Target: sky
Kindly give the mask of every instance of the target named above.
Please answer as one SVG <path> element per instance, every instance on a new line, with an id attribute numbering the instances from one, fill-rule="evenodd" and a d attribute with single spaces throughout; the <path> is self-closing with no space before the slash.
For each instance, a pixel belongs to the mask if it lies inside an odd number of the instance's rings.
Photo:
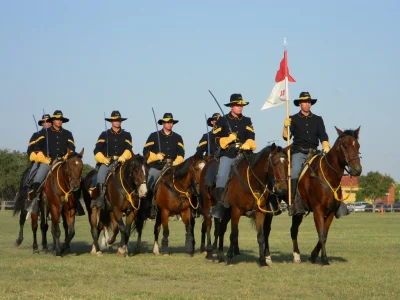
<path id="1" fill-rule="evenodd" d="M 285 106 L 259 111 L 275 84 L 274 79 L 283 55 L 283 39 L 287 38 L 289 70 L 296 82 L 289 85 L 291 114 L 298 112 L 292 101 L 304 90 L 319 100 L 312 108 L 312 112 L 323 117 L 331 145 L 337 138 L 335 126 L 341 129 L 354 129 L 361 126 L 360 139 L 363 172 L 376 171 L 391 175 L 396 181 L 400 182 L 399 158 L 397 151 L 400 147 L 397 131 L 400 104 L 395 90 L 399 85 L 400 59 L 399 20 L 400 2 L 396 0 L 368 1 L 234 1 L 77 1 L 0 1 L 0 85 L 1 113 L 0 148 L 25 151 L 30 137 L 36 129 L 32 115 L 39 119 L 44 111 L 51 114 L 59 108 L 70 121 L 63 126 L 73 133 L 77 150 L 85 149 L 84 162 L 94 165 L 93 150 L 98 137 L 105 127 L 104 114 L 109 116 L 113 110 L 119 110 L 123 117 L 129 118 L 122 125 L 132 136 L 135 153 L 141 153 L 147 137 L 156 130 L 151 108 L 155 110 L 158 120 L 166 112 L 172 113 L 179 122 L 173 129 L 183 137 L 187 157 L 193 155 L 202 135 L 206 131 L 205 116 L 220 111 L 207 90 L 212 91 L 221 105 L 229 102 L 230 94 L 239 93 L 251 104 L 244 108 L 243 114 L 252 118 L 259 150 L 273 141 L 285 147 L 281 134 L 286 112 Z M 225 114 L 230 110 L 223 106 Z"/>

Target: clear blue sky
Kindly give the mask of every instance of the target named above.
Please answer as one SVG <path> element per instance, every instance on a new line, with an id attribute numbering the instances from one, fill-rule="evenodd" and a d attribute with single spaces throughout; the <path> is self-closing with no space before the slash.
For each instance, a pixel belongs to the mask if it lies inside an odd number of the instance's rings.
<path id="1" fill-rule="evenodd" d="M 371 170 L 389 174 L 400 182 L 398 126 L 399 101 L 394 89 L 399 86 L 399 1 L 341 1 L 74 1 L 0 1 L 0 83 L 1 115 L 0 147 L 25 151 L 28 140 L 35 129 L 32 114 L 39 118 L 43 108 L 50 113 L 59 108 L 70 121 L 64 127 L 73 132 L 78 152 L 84 146 L 86 163 L 94 164 L 93 149 L 99 135 L 104 128 L 103 114 L 116 109 L 129 119 L 122 126 L 133 134 L 134 152 L 140 152 L 149 134 L 155 130 L 151 107 L 154 106 L 158 119 L 165 112 L 172 112 L 180 122 L 173 129 L 183 136 L 187 155 L 193 154 L 201 136 L 205 132 L 204 113 L 210 115 L 219 110 L 206 90 L 211 89 L 221 103 L 227 103 L 231 93 L 241 93 L 250 106 L 245 107 L 244 114 L 252 118 L 256 133 L 256 140 L 261 150 L 269 141 L 277 140 L 284 145 L 281 135 L 285 111 L 285 106 L 259 111 L 274 85 L 275 75 L 283 55 L 282 38 L 287 37 L 290 73 L 298 81 L 289 87 L 292 101 L 302 91 L 309 91 L 318 101 L 312 112 L 323 116 L 332 144 L 337 136 L 333 126 L 343 129 L 361 127 L 360 140 L 364 174 Z M 291 113 L 298 110 L 291 104 Z"/>

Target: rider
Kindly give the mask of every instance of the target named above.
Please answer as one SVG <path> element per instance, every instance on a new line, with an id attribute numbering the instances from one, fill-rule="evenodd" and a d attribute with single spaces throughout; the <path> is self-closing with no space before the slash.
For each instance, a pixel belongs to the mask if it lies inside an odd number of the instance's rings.
<path id="1" fill-rule="evenodd" d="M 203 135 L 196 150 L 196 156 L 201 157 L 204 153 L 213 155 L 217 150 L 218 148 L 218 144 L 216 142 L 215 137 L 213 134 L 213 130 L 212 130 Z M 220 113 L 214 113 L 211 117 L 207 119 L 207 125 L 213 128 L 214 130 L 217 121 L 220 117 Z M 210 142 L 210 153 L 208 153 L 208 139 Z"/>
<path id="2" fill-rule="evenodd" d="M 108 173 L 112 167 L 112 160 L 123 163 L 132 157 L 132 138 L 130 133 L 122 129 L 120 124 L 128 118 L 122 118 L 119 111 L 112 111 L 110 118 L 105 118 L 106 121 L 111 122 L 111 128 L 106 131 L 103 131 L 100 135 L 95 146 L 94 153 L 95 160 L 99 165 L 97 177 L 97 182 L 96 186 L 98 195 L 96 200 L 92 200 L 91 206 L 96 206 L 104 208 L 104 192 L 105 194 L 104 185 Z"/>
<path id="3" fill-rule="evenodd" d="M 216 184 L 216 196 L 217 204 L 213 207 L 210 208 L 210 213 L 213 217 L 222 218 L 225 212 L 225 208 L 222 199 L 223 192 L 226 186 L 232 163 L 233 163 L 240 149 L 253 151 L 256 149 L 255 134 L 251 119 L 242 115 L 243 106 L 250 104 L 244 101 L 241 94 L 232 94 L 230 98 L 230 102 L 224 105 L 231 108 L 231 111 L 222 118 L 218 119 L 213 133 L 218 141 L 221 148 L 220 156 L 220 160 Z"/>
<path id="4" fill-rule="evenodd" d="M 291 116 L 284 120 L 283 137 L 286 141 L 288 138 L 288 127 L 290 127 L 290 136 L 289 138 L 293 136 L 293 141 L 291 149 L 292 156 L 291 159 L 291 196 L 292 208 L 288 211 L 293 215 L 301 215 L 305 214 L 305 210 L 302 204 L 297 201 L 295 196 L 296 194 L 298 180 L 304 162 L 308 156 L 316 152 L 319 142 L 321 142 L 323 152 L 327 154 L 331 147 L 329 141 L 325 128 L 324 122 L 321 116 L 318 116 L 312 113 L 310 109 L 318 100 L 311 97 L 309 92 L 301 92 L 298 99 L 294 99 L 294 105 L 301 108 L 297 114 Z M 347 214 L 347 208 L 342 202 L 340 208 L 336 213 L 336 217 L 340 217 Z"/>
<path id="5" fill-rule="evenodd" d="M 38 198 L 37 191 L 48 173 L 50 169 L 50 165 L 56 158 L 65 158 L 68 150 L 75 151 L 74 139 L 71 132 L 63 128 L 62 127 L 63 123 L 67 123 L 69 119 L 64 117 L 61 110 L 56 110 L 50 120 L 53 125 L 49 128 L 44 128 L 40 131 L 34 147 L 34 151 L 37 152 L 36 157 L 36 162 L 40 163 L 39 168 L 33 180 L 33 199 L 31 205 L 29 206 L 32 213 L 37 213 L 38 203 Z"/>
<path id="6" fill-rule="evenodd" d="M 184 156 L 185 154 L 183 140 L 181 136 L 175 132 L 171 131 L 174 125 L 180 121 L 174 119 L 172 113 L 165 113 L 162 119 L 158 120 L 158 124 L 164 126 L 161 130 L 150 134 L 143 149 L 143 155 L 148 158 L 146 163 L 150 166 L 148 177 L 148 183 L 147 206 L 152 210 L 147 212 L 149 218 L 154 218 L 156 214 L 155 208 L 152 204 L 153 193 L 152 189 L 160 174 L 165 165 L 169 165 L 176 166 L 180 164 L 184 161 Z"/>
<path id="7" fill-rule="evenodd" d="M 32 165 L 29 172 L 29 176 L 27 177 L 25 181 L 25 185 L 29 184 L 33 178 L 34 175 L 39 165 L 36 161 L 36 152 L 34 151 L 35 145 L 36 142 L 39 137 L 39 131 L 33 133 L 30 140 L 28 145 L 27 152 L 29 159 L 32 163 Z M 42 119 L 38 121 L 38 125 L 43 127 L 41 128 L 49 128 L 51 125 L 50 119 L 50 115 L 45 113 L 42 117 Z M 31 185 L 29 188 L 28 195 L 28 199 L 32 195 L 33 189 Z"/>

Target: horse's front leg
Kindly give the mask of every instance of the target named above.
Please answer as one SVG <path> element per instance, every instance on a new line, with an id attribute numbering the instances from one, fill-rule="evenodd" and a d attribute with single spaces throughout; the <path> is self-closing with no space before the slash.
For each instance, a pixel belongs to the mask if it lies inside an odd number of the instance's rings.
<path id="1" fill-rule="evenodd" d="M 213 251 L 211 243 L 211 237 L 212 219 L 210 218 L 204 218 L 203 224 L 207 225 L 206 226 L 207 243 L 206 252 L 207 250 L 206 257 L 206 261 L 211 262 L 215 261 L 214 260 L 213 255 Z"/>
<path id="2" fill-rule="evenodd" d="M 125 233 L 125 242 L 124 242 L 126 246 L 126 255 L 130 254 L 129 253 L 129 241 L 131 232 L 132 224 L 136 216 L 137 212 L 138 211 L 130 211 L 130 212 L 126 214 L 126 219 L 125 224 L 126 222 Z"/>
<path id="3" fill-rule="evenodd" d="M 192 224 L 191 216 L 191 212 L 190 207 L 186 209 L 181 211 L 181 215 L 182 221 L 184 224 L 186 233 L 185 238 L 185 248 L 186 252 L 189 256 L 193 256 L 194 254 L 194 240 Z"/>
<path id="4" fill-rule="evenodd" d="M 112 230 L 113 234 L 112 237 L 107 240 L 107 243 L 108 245 L 112 245 L 116 240 L 116 238 L 119 232 L 119 229 L 118 224 L 113 213 L 111 211 L 110 214 L 110 219 L 113 226 L 112 225 Z M 106 227 L 102 228 L 106 231 L 107 230 Z"/>
<path id="5" fill-rule="evenodd" d="M 200 251 L 202 254 L 206 252 L 206 238 L 207 228 L 206 219 L 204 218 L 202 223 L 201 230 L 201 240 Z"/>
<path id="6" fill-rule="evenodd" d="M 257 240 L 259 247 L 259 264 L 261 268 L 264 268 L 268 267 L 265 257 L 265 237 L 264 230 L 265 214 L 258 210 L 256 210 L 255 215 L 255 219 L 257 234 Z"/>
<path id="7" fill-rule="evenodd" d="M 121 238 L 117 253 L 117 255 L 125 257 L 127 256 L 128 252 L 127 246 L 125 242 L 126 242 L 126 227 L 123 221 L 123 213 L 116 207 L 114 207 L 113 212 L 116 220 L 118 224 L 121 235 Z"/>
<path id="8" fill-rule="evenodd" d="M 35 214 L 31 213 L 31 224 L 33 236 L 33 254 L 37 254 L 39 253 L 37 239 L 38 220 L 38 214 Z"/>
<path id="9" fill-rule="evenodd" d="M 169 210 L 165 209 L 162 209 L 161 212 L 161 222 L 163 229 L 163 235 L 161 249 L 161 253 L 163 253 L 165 255 L 169 255 L 169 246 L 168 248 L 169 240 L 168 242 L 169 234 L 169 229 L 168 222 L 169 214 Z"/>
<path id="10" fill-rule="evenodd" d="M 215 218 L 214 219 L 214 240 L 212 246 L 212 252 L 213 254 L 217 254 L 218 252 L 218 240 L 220 227 L 221 221 L 219 219 Z M 210 226 L 210 230 L 211 232 L 211 228 Z"/>
<path id="11" fill-rule="evenodd" d="M 215 220 L 215 223 L 217 227 L 217 225 L 216 223 L 219 222 L 218 232 L 218 242 L 219 240 L 218 248 L 218 252 L 217 254 L 219 263 L 225 262 L 223 249 L 224 245 L 223 243 L 224 241 L 224 235 L 226 231 L 227 227 L 227 225 L 231 217 L 231 209 L 230 209 L 226 211 L 224 217 L 220 220 Z"/>
<path id="12" fill-rule="evenodd" d="M 271 225 L 273 217 L 273 214 L 267 214 L 265 215 L 264 226 L 264 233 L 265 247 L 264 252 L 265 260 L 268 266 L 270 266 L 272 263 L 269 246 L 269 237 L 271 230 Z"/>
<path id="13" fill-rule="evenodd" d="M 20 212 L 19 224 L 20 228 L 18 237 L 15 242 L 15 246 L 17 246 L 17 247 L 22 243 L 23 239 L 24 239 L 23 234 L 24 225 L 26 220 L 27 212 L 25 209 L 22 209 Z"/>
<path id="14" fill-rule="evenodd" d="M 55 206 L 57 205 L 52 205 L 50 209 L 51 214 L 52 228 L 53 242 L 53 246 L 54 254 L 57 256 L 62 256 L 61 246 L 60 241 L 61 232 L 59 224 L 60 220 L 60 213 L 59 207 Z"/>
<path id="15" fill-rule="evenodd" d="M 321 253 L 321 264 L 324 265 L 329 265 L 329 264 L 326 252 L 326 244 L 328 232 L 334 215 L 332 212 L 325 221 L 323 217 L 322 218 L 323 223 L 322 226 L 322 230 L 318 230 L 319 226 L 317 228 L 319 240 L 313 251 L 312 251 L 310 260 L 314 263 L 316 262 L 316 257 L 317 259 L 320 250 L 322 250 Z M 316 227 L 317 225 L 317 221 L 315 221 Z M 317 219 L 320 221 L 321 217 Z M 314 211 L 314 217 L 316 213 Z M 323 216 L 322 212 L 321 215 Z"/>
<path id="16" fill-rule="evenodd" d="M 90 210 L 90 217 L 89 221 L 91 229 L 91 233 L 93 241 L 93 245 L 91 253 L 92 254 L 102 255 L 98 241 L 99 236 L 98 221 L 98 217 L 99 213 L 98 212 L 100 209 L 96 206 L 92 206 Z"/>
<path id="17" fill-rule="evenodd" d="M 318 208 L 314 208 L 314 212 L 313 213 L 314 217 L 314 221 L 318 236 L 318 241 L 316 245 L 311 253 L 311 258 L 310 256 L 309 261 L 312 263 L 316 263 L 319 253 L 323 245 L 325 239 L 324 228 L 324 216 L 323 212 L 319 206 Z"/>
<path id="18" fill-rule="evenodd" d="M 64 211 L 65 221 L 67 225 L 67 229 L 66 231 L 67 235 L 65 239 L 65 243 L 62 246 L 62 251 L 64 252 L 70 249 L 70 244 L 75 235 L 75 212 L 68 209 L 68 205 L 64 205 Z"/>
<path id="19" fill-rule="evenodd" d="M 293 262 L 296 263 L 300 263 L 301 261 L 300 251 L 298 245 L 297 237 L 298 237 L 299 226 L 301 225 L 303 219 L 303 215 L 295 215 L 293 216 L 292 217 L 292 225 L 290 230 L 293 247 Z"/>
<path id="20" fill-rule="evenodd" d="M 161 214 L 160 210 L 157 212 L 156 219 L 154 227 L 154 241 L 153 252 L 155 255 L 159 255 L 159 248 L 158 241 L 161 224 Z"/>
<path id="21" fill-rule="evenodd" d="M 233 259 L 235 245 L 238 245 L 238 241 L 239 229 L 238 227 L 241 214 L 241 213 L 240 209 L 236 207 L 232 207 L 231 216 L 231 228 L 230 241 L 230 245 L 229 249 L 227 253 L 227 257 L 228 259 L 227 264 L 231 264 Z"/>
<path id="22" fill-rule="evenodd" d="M 136 231 L 138 234 L 137 241 L 135 247 L 135 254 L 136 254 L 140 253 L 141 247 L 141 238 L 144 225 L 145 218 L 144 211 L 140 211 L 139 209 L 135 218 L 135 223 Z"/>
<path id="23" fill-rule="evenodd" d="M 42 204 L 40 207 L 40 224 L 42 239 L 42 249 L 45 251 L 49 250 L 48 249 L 47 237 L 48 225 L 48 214 L 47 207 L 43 200 L 42 199 Z"/>

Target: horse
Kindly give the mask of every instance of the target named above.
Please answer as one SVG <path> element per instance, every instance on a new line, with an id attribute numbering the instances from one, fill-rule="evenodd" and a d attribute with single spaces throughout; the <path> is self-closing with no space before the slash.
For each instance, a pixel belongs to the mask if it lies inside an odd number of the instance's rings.
<path id="1" fill-rule="evenodd" d="M 29 216 L 25 208 L 27 204 L 27 199 L 28 195 L 27 190 L 27 184 L 28 178 L 32 164 L 23 172 L 21 177 L 19 189 L 14 199 L 14 203 L 13 216 L 14 216 L 20 213 L 19 224 L 19 228 L 20 226 L 18 237 L 15 242 L 15 246 L 18 247 L 22 242 L 24 238 L 23 233 L 24 224 Z M 47 243 L 47 235 L 48 225 L 47 218 L 49 213 L 48 208 L 46 211 L 45 203 L 40 196 L 39 208 L 41 219 L 40 225 L 42 236 L 42 249 L 46 252 L 48 248 Z M 30 213 L 31 221 L 31 225 L 33 236 L 33 254 L 38 254 L 39 252 L 37 240 L 38 218 L 39 216 L 38 214 Z"/>
<path id="2" fill-rule="evenodd" d="M 310 263 L 316 263 L 318 255 L 321 250 L 321 265 L 329 265 L 328 258 L 326 252 L 326 244 L 328 232 L 335 213 L 342 201 L 341 180 L 346 168 L 351 176 L 357 176 L 361 175 L 362 169 L 359 153 L 360 145 L 358 141 L 360 127 L 355 130 L 347 130 L 343 131 L 335 127 L 338 137 L 330 151 L 326 155 L 321 154 L 307 164 L 307 168 L 304 173 L 300 178 L 298 184 L 298 194 L 309 212 L 313 211 L 314 221 L 318 235 L 318 241 L 309 258 Z M 293 250 L 294 262 L 301 262 L 299 249 L 297 240 L 298 230 L 303 219 L 303 215 L 293 215 L 292 220 L 291 235 L 293 246 Z"/>
<path id="3" fill-rule="evenodd" d="M 97 175 L 97 170 L 93 168 L 81 182 L 81 186 L 86 209 L 90 212 L 88 217 L 91 228 L 91 232 L 93 240 L 93 244 L 91 253 L 99 256 L 103 255 L 98 242 L 99 234 L 103 229 L 106 237 L 105 245 L 111 245 L 114 243 L 119 232 L 119 227 L 112 210 L 102 209 L 96 205 L 91 206 L 91 200 L 97 198 L 97 191 L 90 188 L 93 177 Z M 126 161 L 123 170 L 119 169 L 124 175 L 124 179 L 134 184 L 131 177 L 135 178 L 143 176 L 144 179 L 139 179 L 140 183 L 140 192 L 142 196 L 147 194 L 142 184 L 147 182 L 148 168 L 145 164 L 143 156 L 136 154 L 133 159 Z M 136 216 L 134 227 L 138 233 L 138 241 L 136 245 L 136 253 L 140 248 L 141 236 L 145 218 L 141 210 L 139 210 L 140 214 Z M 143 173 L 142 175 L 128 174 L 125 176 L 125 172 L 130 170 Z M 113 235 L 108 238 L 108 227 L 112 224 L 112 229 Z M 116 165 L 113 171 L 115 174 L 117 165 Z M 137 197 L 137 190 L 133 196 Z M 109 197 L 108 199 L 104 201 L 109 201 Z M 132 166 L 134 164 L 134 169 Z M 140 165 L 142 169 L 139 168 Z"/>
<path id="4" fill-rule="evenodd" d="M 259 255 L 258 262 L 261 268 L 266 268 L 270 259 L 269 247 L 267 237 L 269 233 L 266 229 L 267 219 L 277 212 L 270 208 L 272 200 L 278 201 L 278 196 L 286 196 L 288 189 L 288 161 L 286 153 L 290 147 L 282 148 L 274 144 L 267 146 L 258 153 L 252 156 L 242 152 L 244 157 L 233 168 L 232 176 L 226 187 L 224 198 L 231 208 L 226 212 L 221 222 L 219 230 L 219 241 L 218 256 L 219 262 L 224 262 L 223 245 L 224 235 L 226 231 L 227 223 L 231 220 L 230 246 L 227 254 L 228 264 L 232 263 L 234 254 L 239 252 L 238 241 L 238 235 L 239 233 L 238 226 L 240 218 L 243 214 L 250 215 L 254 222 L 257 232 L 257 239 L 259 246 Z"/>
<path id="5" fill-rule="evenodd" d="M 140 252 L 141 236 L 146 213 L 140 209 L 141 199 L 147 196 L 147 181 L 148 171 L 145 165 L 143 156 L 133 155 L 134 156 L 122 164 L 118 164 L 108 179 L 105 184 L 106 191 L 105 196 L 108 200 L 111 206 L 111 210 L 115 219 L 113 223 L 115 237 L 116 233 L 115 229 L 119 228 L 121 235 L 121 239 L 117 254 L 121 256 L 128 256 L 128 246 L 132 225 L 134 221 L 133 229 L 138 230 L 138 237 L 135 252 Z M 126 219 L 124 224 L 123 215 L 125 215 Z M 95 244 L 98 241 L 94 240 Z"/>
<path id="6" fill-rule="evenodd" d="M 205 159 L 200 159 L 194 156 L 191 156 L 178 166 L 165 168 L 161 174 L 155 185 L 156 190 L 154 194 L 156 203 L 158 208 L 154 230 L 154 240 L 153 253 L 157 255 L 160 254 L 158 243 L 158 239 L 161 223 L 163 227 L 163 236 L 161 248 L 161 253 L 169 255 L 168 242 L 169 233 L 168 222 L 169 217 L 178 214 L 180 215 L 185 226 L 186 232 L 185 248 L 188 255 L 193 257 L 195 244 L 194 233 L 194 225 L 195 223 L 192 211 L 197 209 L 199 205 L 199 201 L 194 201 L 193 196 L 197 194 L 196 188 L 200 180 L 200 174 L 202 169 L 206 163 Z"/>
<path id="7" fill-rule="evenodd" d="M 215 218 L 214 241 L 211 247 L 211 239 L 212 219 L 209 214 L 209 210 L 211 206 L 216 204 L 212 194 L 215 193 L 215 183 L 213 189 L 211 186 L 216 175 L 218 168 L 218 162 L 213 156 L 206 158 L 207 162 L 202 171 L 200 177 L 200 198 L 202 210 L 202 214 L 204 217 L 202 224 L 201 233 L 201 243 L 200 250 L 202 253 L 206 252 L 206 261 L 213 261 L 213 256 L 212 254 L 217 252 L 218 233 L 220 221 Z M 207 239 L 207 245 L 206 242 L 206 237 Z"/>
<path id="8" fill-rule="evenodd" d="M 80 200 L 72 194 L 80 190 L 80 183 L 83 167 L 82 157 L 84 153 L 84 149 L 82 149 L 80 153 L 77 153 L 68 149 L 66 157 L 62 159 L 56 159 L 53 163 L 50 171 L 44 182 L 43 193 L 44 201 L 48 203 L 51 216 L 53 241 L 53 247 L 56 256 L 62 256 L 64 251 L 69 248 L 70 243 L 75 234 L 74 224 L 75 222 L 75 202 Z M 63 211 L 67 228 L 65 231 L 65 241 L 62 246 L 60 243 L 60 237 L 61 233 L 59 225 L 60 219 Z"/>

